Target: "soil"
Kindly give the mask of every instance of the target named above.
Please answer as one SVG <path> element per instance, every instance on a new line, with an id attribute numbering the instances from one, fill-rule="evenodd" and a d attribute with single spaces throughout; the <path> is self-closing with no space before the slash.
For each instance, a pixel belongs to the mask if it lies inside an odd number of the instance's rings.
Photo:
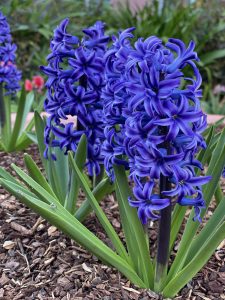
<path id="1" fill-rule="evenodd" d="M 113 299 L 140 299 L 144 300 L 151 299 L 163 299 L 150 290 L 139 289 L 133 285 L 116 270 L 103 264 L 96 258 L 37 215 L 1 188 L 0 193 L 0 299 L 8 300 L 57 299 L 67 300 L 96 299 L 108 300 Z M 225 285 L 225 243 L 221 243 L 215 253 L 207 264 L 181 292 L 175 299 L 207 300 L 212 299 L 225 299 L 224 289 Z M 102 204 L 107 215 L 117 231 L 121 234 L 121 229 L 117 206 L 113 196 L 106 199 Z M 23 159 L 23 152 L 9 154 L 0 152 L 0 165 L 11 171 L 10 164 L 14 162 L 19 166 L 24 168 Z M 94 215 L 89 216 L 85 225 L 108 244 L 110 244 Z M 31 146 L 27 151 L 41 166 L 40 160 L 36 146 Z M 156 232 L 153 226 L 150 237 L 154 249 L 156 238 Z M 175 244 L 174 252 L 178 248 Z"/>

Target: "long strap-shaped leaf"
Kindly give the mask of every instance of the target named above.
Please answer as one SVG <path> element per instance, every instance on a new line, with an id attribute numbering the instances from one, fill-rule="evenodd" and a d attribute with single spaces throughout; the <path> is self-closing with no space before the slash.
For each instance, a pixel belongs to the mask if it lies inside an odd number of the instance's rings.
<path id="1" fill-rule="evenodd" d="M 214 196 L 215 196 L 215 198 L 217 205 L 222 201 L 224 195 L 221 186 L 220 188 L 220 183 L 218 183 Z"/>
<path id="2" fill-rule="evenodd" d="M 204 196 L 206 203 L 207 208 L 214 194 L 222 172 L 223 168 L 225 164 L 225 129 L 224 129 L 217 146 L 213 152 L 207 172 L 207 174 L 212 176 L 212 179 L 203 189 Z M 182 268 L 184 264 L 194 236 L 199 226 L 199 222 L 193 222 L 194 212 L 192 211 L 187 222 L 182 238 L 178 252 L 169 272 L 167 279 L 168 283 L 175 275 Z M 202 218 L 206 212 L 206 208 L 201 214 Z"/>
<path id="3" fill-rule="evenodd" d="M 225 223 L 222 223 L 216 230 L 214 234 L 206 241 L 201 249 L 196 256 L 192 259 L 188 265 L 179 272 L 171 280 L 166 286 L 163 291 L 163 295 L 166 297 L 172 298 L 177 294 L 179 290 L 187 284 L 207 262 L 217 247 L 220 243 L 225 237 Z"/>
<path id="4" fill-rule="evenodd" d="M 0 129 L 2 129 L 1 136 L 2 142 L 3 142 L 6 149 L 7 149 L 11 136 L 11 101 L 11 97 L 9 96 L 4 95 L 3 100 L 3 105 L 0 109 L 4 111 L 5 118 L 4 122 L 4 126 Z"/>
<path id="5" fill-rule="evenodd" d="M 44 138 L 45 122 L 37 111 L 35 111 L 34 116 L 35 125 L 35 129 L 37 137 L 39 151 L 43 166 L 47 172 L 47 165 L 48 161 L 44 158 L 44 152 L 46 147 L 44 142 Z"/>
<path id="6" fill-rule="evenodd" d="M 154 273 L 149 251 L 148 246 L 146 242 L 144 229 L 137 215 L 136 209 L 131 207 L 128 202 L 128 198 L 131 194 L 130 188 L 127 179 L 124 168 L 123 166 L 116 166 L 115 164 L 114 169 L 116 181 L 116 193 L 120 211 L 121 220 L 123 227 L 129 253 L 133 262 L 138 261 L 139 266 L 136 265 L 136 271 L 146 284 L 151 288 L 153 287 L 153 283 Z"/>
<path id="7" fill-rule="evenodd" d="M 18 109 L 14 126 L 12 133 L 11 138 L 8 145 L 8 151 L 12 151 L 16 144 L 19 136 L 23 129 L 26 119 L 27 115 L 30 110 L 34 98 L 34 94 L 33 93 L 29 93 L 26 98 L 24 89 L 23 87 L 21 94 L 20 99 L 19 97 Z"/>
<path id="8" fill-rule="evenodd" d="M 136 284 L 141 287 L 147 287 L 127 262 L 122 258 L 114 252 L 91 232 L 77 220 L 58 203 L 57 205 L 47 204 L 31 196 L 29 191 L 25 192 L 24 188 L 9 181 L 0 178 L 0 184 L 7 190 L 18 198 L 24 203 L 47 220 L 65 233 L 71 238 L 83 246 L 92 253 L 106 263 L 113 266 L 117 269 L 129 279 Z"/>
<path id="9" fill-rule="evenodd" d="M 33 180 L 37 182 L 40 185 L 49 193 L 54 197 L 57 198 L 57 197 L 52 189 L 45 178 L 36 164 L 33 160 L 30 155 L 26 154 L 24 156 L 24 161 L 29 174 Z"/>
<path id="10" fill-rule="evenodd" d="M 37 197 L 43 199 L 43 201 L 47 203 L 51 203 L 58 204 L 59 202 L 58 198 L 56 198 L 51 194 L 47 191 L 39 184 L 23 171 L 15 165 L 13 163 L 12 166 L 15 171 L 20 178 L 32 191 Z"/>
<path id="11" fill-rule="evenodd" d="M 73 215 L 74 215 L 76 208 L 76 206 L 78 195 L 80 184 L 78 179 L 76 178 L 75 173 L 72 167 L 70 165 L 70 172 L 69 177 L 70 175 L 69 182 L 68 191 L 65 202 L 64 207 Z M 85 134 L 83 134 L 80 140 L 75 154 L 75 158 L 74 159 L 80 171 L 82 172 L 82 169 L 83 171 L 86 160 L 87 154 L 87 139 Z"/>
<path id="12" fill-rule="evenodd" d="M 98 203 L 90 189 L 86 181 L 73 158 L 72 154 L 70 152 L 69 155 L 69 161 L 76 175 L 79 180 L 80 184 L 88 199 L 92 208 L 94 211 L 99 221 L 103 227 L 119 255 L 128 261 L 130 261 L 130 260 L 126 251 L 121 241 L 113 227 L 107 218 L 105 214 Z"/>
<path id="13" fill-rule="evenodd" d="M 178 234 L 184 219 L 187 208 L 188 207 L 182 206 L 181 206 L 177 204 L 173 212 L 172 216 L 172 220 L 170 236 L 170 251 L 171 251 L 177 238 Z"/>
<path id="14" fill-rule="evenodd" d="M 3 178 L 10 181 L 15 183 L 16 185 L 18 182 L 11 174 L 7 172 L 4 168 L 0 167 L 0 178 Z"/>
<path id="15" fill-rule="evenodd" d="M 15 148 L 16 150 L 17 151 L 25 149 L 33 140 L 29 137 L 29 134 L 32 130 L 35 124 L 35 120 L 34 117 L 33 117 L 21 133 L 18 138 L 17 141 Z M 35 112 L 40 113 L 43 109 L 43 105 L 45 97 L 46 96 L 42 97 L 41 101 L 38 106 L 35 110 Z M 28 114 L 29 111 L 28 111 L 24 114 Z M 43 132 L 44 134 L 44 131 Z"/>
<path id="16" fill-rule="evenodd" d="M 192 243 L 191 247 L 190 248 L 188 256 L 186 260 L 185 265 L 187 265 L 193 258 L 203 246 L 205 241 L 210 237 L 210 235 L 214 234 L 214 232 L 219 225 L 220 223 L 224 222 L 225 218 L 225 197 L 224 197 L 219 204 L 213 214 L 208 221 L 201 231 L 196 237 Z"/>
<path id="17" fill-rule="evenodd" d="M 180 229 L 182 224 L 184 220 L 185 214 L 188 208 L 184 206 L 182 207 L 178 205 L 177 204 L 173 212 L 172 219 L 171 229 L 170 244 L 170 251 L 171 251 Z M 211 154 L 211 148 L 213 140 L 214 132 L 215 131 L 214 126 L 211 126 L 206 138 L 207 149 L 202 149 L 199 154 L 197 159 L 204 165 L 207 161 Z M 197 175 L 201 172 L 197 171 Z"/>
<path id="18" fill-rule="evenodd" d="M 109 194 L 115 190 L 115 185 L 110 182 L 109 178 L 104 178 L 92 191 L 95 198 L 99 203 L 107 194 Z M 81 205 L 77 211 L 76 210 L 75 217 L 82 223 L 87 216 L 92 210 L 92 208 L 88 199 L 86 199 Z"/>

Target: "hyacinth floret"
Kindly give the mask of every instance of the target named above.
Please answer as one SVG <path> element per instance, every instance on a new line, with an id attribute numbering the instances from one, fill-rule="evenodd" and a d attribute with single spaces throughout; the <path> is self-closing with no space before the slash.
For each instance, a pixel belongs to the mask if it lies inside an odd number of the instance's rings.
<path id="1" fill-rule="evenodd" d="M 105 164 L 108 173 L 113 179 L 113 171 L 112 166 L 119 156 L 119 163 L 125 163 L 130 168 L 130 176 L 134 183 L 133 193 L 135 199 L 129 198 L 130 205 L 138 208 L 138 215 L 143 224 L 146 224 L 148 219 L 158 219 L 160 210 L 175 202 L 184 206 L 193 206 L 195 210 L 195 220 L 200 220 L 201 209 L 205 207 L 201 186 L 210 180 L 211 176 L 196 176 L 195 168 L 202 170 L 202 165 L 195 157 L 200 148 L 205 148 L 206 144 L 201 134 L 206 127 L 206 117 L 200 108 L 201 88 L 201 77 L 195 62 L 199 60 L 197 54 L 194 50 L 195 45 L 192 40 L 187 48 L 182 41 L 177 39 L 169 39 L 165 46 L 159 38 L 154 36 L 146 39 L 139 38 L 132 47 L 127 38 L 125 43 L 119 43 L 120 38 L 118 38 L 109 53 L 106 60 L 106 74 L 107 82 L 103 92 L 104 104 L 104 112 L 106 123 L 105 133 L 106 139 L 104 148 Z M 166 177 L 172 186 L 171 190 L 162 190 L 156 194 L 161 177 Z M 128 28 L 122 35 L 133 30 Z"/>
<path id="2" fill-rule="evenodd" d="M 14 93 L 20 89 L 19 82 L 21 78 L 21 73 L 17 68 L 15 64 L 16 53 L 16 49 L 17 49 L 16 45 L 11 42 L 12 40 L 10 32 L 10 28 L 5 16 L 0 12 L 0 82 L 2 86 L 5 90 L 5 94 L 9 94 Z"/>
<path id="3" fill-rule="evenodd" d="M 100 166 L 103 162 L 102 152 L 101 150 L 104 137 L 104 129 L 102 117 L 102 101 L 100 96 L 102 88 L 105 84 L 105 80 L 103 75 L 104 67 L 103 57 L 105 53 L 109 37 L 104 34 L 104 24 L 99 21 L 92 26 L 83 30 L 84 36 L 81 40 L 75 36 L 70 35 L 67 31 L 69 19 L 64 19 L 54 32 L 54 36 L 50 44 L 51 52 L 47 58 L 49 66 L 41 67 L 42 71 L 49 77 L 46 83 L 47 91 L 47 97 L 44 104 L 45 111 L 49 114 L 47 125 L 45 129 L 45 140 L 46 146 L 45 157 L 47 158 L 49 154 L 49 147 L 59 147 L 67 153 L 69 150 L 76 151 L 80 138 L 84 133 L 87 137 L 88 144 L 87 153 L 87 163 L 88 171 L 91 176 L 99 174 L 100 170 Z M 77 125 L 67 119 L 75 116 L 77 117 Z M 54 153 L 52 158 L 55 159 Z"/>
<path id="4" fill-rule="evenodd" d="M 121 157 L 126 154 L 124 146 L 124 135 L 126 116 L 124 112 L 123 112 L 126 107 L 128 99 L 128 96 L 126 92 L 126 87 L 124 84 L 126 71 L 125 66 L 128 56 L 132 48 L 130 41 L 130 39 L 134 37 L 132 32 L 135 28 L 130 28 L 123 31 L 119 32 L 118 36 L 113 36 L 112 38 L 113 42 L 111 47 L 109 48 L 104 57 L 105 65 L 105 78 L 106 84 L 102 91 L 103 108 L 104 116 L 105 130 L 104 128 L 105 139 L 102 150 L 106 171 L 111 180 L 114 180 L 114 174 L 112 170 L 113 164 L 119 164 L 124 165 L 127 170 L 128 168 L 128 162 Z"/>

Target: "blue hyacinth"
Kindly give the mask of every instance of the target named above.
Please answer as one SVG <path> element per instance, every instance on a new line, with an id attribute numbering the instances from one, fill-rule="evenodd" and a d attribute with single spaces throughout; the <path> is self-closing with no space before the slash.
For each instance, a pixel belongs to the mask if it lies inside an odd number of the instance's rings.
<path id="1" fill-rule="evenodd" d="M 109 37 L 104 35 L 104 27 L 102 22 L 96 22 L 93 26 L 83 30 L 85 37 L 81 40 L 67 33 L 68 19 L 65 19 L 54 32 L 54 37 L 50 44 L 52 52 L 48 57 L 48 66 L 42 68 L 43 72 L 49 76 L 46 84 L 48 91 L 47 98 L 45 102 L 45 109 L 49 115 L 45 132 L 46 151 L 44 156 L 48 157 L 48 147 L 59 147 L 66 151 L 71 150 L 75 152 L 82 134 L 86 135 L 88 140 L 87 159 L 87 166 L 90 175 L 99 174 L 100 166 L 103 162 L 108 176 L 114 181 L 113 164 L 123 165 L 129 172 L 134 185 L 133 191 L 134 197 L 129 199 L 130 205 L 138 208 L 138 215 L 144 225 L 149 218 L 154 220 L 159 218 L 159 211 L 171 204 L 177 203 L 184 206 L 193 206 L 195 210 L 195 219 L 200 220 L 201 209 L 205 207 L 201 186 L 210 180 L 210 176 L 195 176 L 196 169 L 204 170 L 202 165 L 195 157 L 200 148 L 205 148 L 206 144 L 201 134 L 206 128 L 206 117 L 200 108 L 201 88 L 201 76 L 195 63 L 198 59 L 193 41 L 186 47 L 183 42 L 177 39 L 171 39 L 164 45 L 161 39 L 153 36 L 146 39 L 140 38 L 132 46 L 131 42 L 134 28 L 129 28 L 112 37 L 112 44 L 108 47 Z M 171 188 L 158 191 L 158 187 L 161 177 L 165 177 L 170 181 Z M 77 128 L 71 123 L 64 125 L 64 121 L 70 116 L 77 116 Z"/>
<path id="2" fill-rule="evenodd" d="M 16 54 L 15 56 L 16 50 L 17 48 L 15 44 L 12 44 L 12 40 L 10 32 L 10 28 L 5 16 L 0 12 L 0 83 L 5 90 L 5 94 L 8 94 L 13 93 L 20 89 L 19 80 L 20 82 L 21 77 L 21 73 L 17 68 L 15 62 Z"/>
<path id="3" fill-rule="evenodd" d="M 104 24 L 99 21 L 92 26 L 83 30 L 84 36 L 81 41 L 75 36 L 68 34 L 66 30 L 69 20 L 65 18 L 54 32 L 54 36 L 50 45 L 51 49 L 51 53 L 48 57 L 48 66 L 40 68 L 48 77 L 46 84 L 48 90 L 44 108 L 49 115 L 45 135 L 46 148 L 45 155 L 48 158 L 48 147 L 59 147 L 66 152 L 70 150 L 75 152 L 81 136 L 85 133 L 88 142 L 87 157 L 87 166 L 90 175 L 99 174 L 100 170 L 100 166 L 103 162 L 103 158 L 101 149 L 104 137 L 103 128 L 101 90 L 105 84 L 104 75 L 104 66 L 103 57 L 105 53 L 109 37 L 104 34 Z M 77 116 L 77 129 L 74 123 L 64 124 L 64 122 L 70 116 Z M 53 132 L 53 137 L 50 136 Z"/>
<path id="4" fill-rule="evenodd" d="M 130 169 L 130 176 L 134 183 L 133 193 L 135 199 L 129 199 L 130 205 L 138 208 L 138 215 L 144 225 L 149 218 L 154 219 L 159 218 L 159 211 L 174 202 L 185 206 L 189 205 L 195 208 L 195 219 L 200 220 L 201 209 L 205 207 L 205 202 L 202 195 L 201 186 L 210 180 L 211 176 L 195 176 L 195 167 L 202 169 L 201 163 L 195 159 L 196 154 L 200 148 L 205 148 L 206 144 L 201 134 L 206 127 L 206 117 L 200 107 L 201 89 L 200 91 L 201 77 L 195 62 L 199 60 L 194 49 L 194 42 L 190 42 L 187 48 L 181 40 L 171 39 L 164 45 L 158 37 L 150 37 L 145 40 L 140 37 L 132 47 L 128 39 L 133 37 L 130 28 L 120 34 L 106 55 L 106 67 L 105 71 L 106 83 L 103 93 L 105 118 L 106 122 L 104 147 L 105 165 L 108 174 L 113 178 L 113 172 L 112 165 L 115 163 L 124 165 Z M 160 191 L 160 195 L 153 191 L 159 183 L 161 176 L 167 177 L 171 183 L 173 189 Z M 186 77 L 186 70 L 193 73 L 192 77 Z"/>

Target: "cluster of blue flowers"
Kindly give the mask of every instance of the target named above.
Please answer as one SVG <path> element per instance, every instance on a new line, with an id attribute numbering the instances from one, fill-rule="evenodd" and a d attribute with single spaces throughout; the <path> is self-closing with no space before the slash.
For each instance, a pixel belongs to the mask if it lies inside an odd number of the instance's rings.
<path id="1" fill-rule="evenodd" d="M 44 155 L 48 158 L 48 147 L 59 147 L 66 152 L 70 150 L 75 152 L 82 134 L 86 134 L 88 142 L 87 157 L 87 163 L 88 171 L 91 176 L 100 174 L 100 166 L 103 162 L 101 150 L 104 137 L 103 128 L 101 91 L 105 83 L 104 76 L 104 68 L 103 57 L 105 53 L 109 37 L 104 35 L 104 24 L 100 21 L 95 23 L 92 27 L 83 30 L 85 36 L 81 41 L 75 36 L 68 34 L 66 30 L 69 20 L 65 18 L 54 32 L 54 36 L 50 46 L 52 51 L 48 58 L 48 67 L 41 67 L 42 71 L 48 76 L 48 80 L 46 84 L 48 91 L 44 107 L 49 116 L 45 133 L 45 140 L 47 147 Z M 77 129 L 73 121 L 65 125 L 63 121 L 70 116 L 77 116 Z M 50 137 L 52 132 L 55 138 Z"/>
<path id="2" fill-rule="evenodd" d="M 21 78 L 21 73 L 17 68 L 15 64 L 15 53 L 17 48 L 15 44 L 12 44 L 11 40 L 10 28 L 5 16 L 0 12 L 0 82 L 5 90 L 6 90 L 6 94 L 13 93 L 20 89 L 19 82 Z"/>
<path id="3" fill-rule="evenodd" d="M 170 39 L 164 46 L 161 39 L 153 36 L 146 39 L 138 38 L 133 47 L 130 41 L 133 37 L 132 32 L 134 28 L 127 29 L 112 37 L 112 45 L 107 48 L 109 37 L 104 35 L 103 24 L 99 21 L 93 26 L 84 30 L 85 36 L 81 41 L 65 32 L 69 20 L 65 19 L 56 30 L 51 45 L 52 52 L 48 58 L 49 65 L 41 68 L 49 77 L 47 82 L 48 94 L 44 109 L 50 114 L 45 133 L 47 155 L 49 146 L 75 151 L 81 135 L 85 133 L 88 139 L 88 155 L 87 164 L 90 176 L 99 173 L 99 164 L 104 163 L 107 174 L 114 180 L 113 165 L 119 164 L 130 170 L 130 177 L 134 183 L 133 192 L 135 199 L 129 198 L 130 205 L 138 208 L 138 215 L 143 224 L 146 224 L 149 218 L 154 220 L 159 218 L 159 211 L 171 204 L 176 203 L 185 206 L 192 205 L 195 209 L 195 219 L 200 220 L 201 209 L 205 206 L 201 186 L 210 180 L 210 176 L 196 176 L 195 168 L 203 170 L 202 164 L 195 157 L 200 148 L 207 147 L 201 134 L 206 127 L 206 118 L 200 107 L 201 89 L 201 77 L 195 62 L 198 58 L 192 41 L 187 48 L 183 42 L 177 39 Z M 163 176 L 170 182 L 171 188 L 155 192 Z M 77 116 L 77 128 L 71 123 L 64 126 L 62 120 L 67 119 L 68 115 Z M 193 77 L 186 77 L 187 73 L 193 73 Z M 55 135 L 56 139 L 51 139 L 51 132 Z"/>
<path id="4" fill-rule="evenodd" d="M 104 144 L 104 153 L 106 169 L 109 175 L 113 177 L 112 166 L 115 162 L 124 165 L 130 169 L 130 176 L 134 182 L 133 192 L 135 200 L 129 199 L 130 205 L 138 208 L 138 214 L 143 224 L 147 223 L 148 218 L 159 219 L 158 211 L 170 205 L 173 198 L 177 204 L 195 206 L 195 219 L 200 220 L 200 213 L 205 204 L 200 186 L 211 180 L 209 176 L 195 176 L 195 168 L 203 169 L 201 163 L 194 158 L 200 147 L 205 149 L 206 145 L 200 133 L 206 128 L 206 117 L 201 110 L 199 99 L 201 95 L 201 77 L 194 61 L 199 60 L 194 50 L 195 44 L 191 41 L 187 49 L 183 42 L 177 39 L 169 39 L 165 46 L 159 38 L 153 36 L 145 40 L 141 38 L 136 41 L 134 47 L 130 46 L 129 38 L 132 38 L 132 28 L 121 32 L 118 39 L 114 39 L 113 45 L 106 55 L 106 66 L 105 70 L 107 82 L 103 92 L 104 110 L 108 126 L 105 129 L 106 140 Z M 167 177 L 172 186 L 170 190 L 164 190 L 154 194 L 154 189 L 158 184 L 162 176 Z M 184 76 L 187 69 L 195 74 L 192 78 Z"/>

